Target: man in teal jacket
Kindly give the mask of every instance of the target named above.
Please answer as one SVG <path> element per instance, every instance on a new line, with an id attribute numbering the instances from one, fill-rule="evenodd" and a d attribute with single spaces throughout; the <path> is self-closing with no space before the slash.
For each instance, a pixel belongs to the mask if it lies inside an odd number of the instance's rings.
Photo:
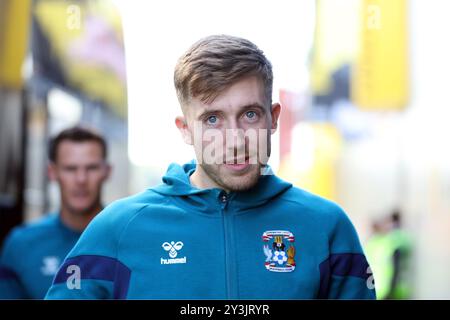
<path id="1" fill-rule="evenodd" d="M 49 176 L 57 182 L 60 190 L 60 209 L 58 213 L 53 213 L 38 220 L 14 228 L 7 237 L 0 253 L 0 299 L 43 299 L 48 290 L 57 271 L 66 256 L 76 243 L 82 232 L 95 215 L 102 210 L 101 195 L 102 186 L 110 174 L 110 165 L 106 162 L 107 152 L 106 142 L 103 137 L 88 129 L 79 127 L 73 127 L 62 131 L 51 140 L 49 150 Z"/>
<path id="2" fill-rule="evenodd" d="M 281 106 L 272 102 L 272 67 L 261 50 L 248 40 L 224 35 L 205 37 L 197 42 L 179 59 L 175 71 L 175 86 L 183 114 L 175 120 L 185 142 L 194 146 L 197 161 L 183 165 L 171 164 L 161 184 L 132 197 L 117 201 L 109 206 L 92 221 L 60 269 L 47 295 L 48 299 L 89 299 L 96 298 L 119 299 L 303 299 L 318 298 L 373 299 L 375 295 L 372 276 L 355 230 L 347 216 L 336 204 L 297 188 L 275 176 L 267 165 L 270 149 L 270 136 L 276 129 Z"/>

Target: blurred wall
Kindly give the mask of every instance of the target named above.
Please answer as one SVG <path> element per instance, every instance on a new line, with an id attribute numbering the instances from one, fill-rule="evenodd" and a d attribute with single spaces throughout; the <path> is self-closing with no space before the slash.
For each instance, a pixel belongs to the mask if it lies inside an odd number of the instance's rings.
<path id="1" fill-rule="evenodd" d="M 400 207 L 404 213 L 405 227 L 413 237 L 415 249 L 413 263 L 413 277 L 414 297 L 420 299 L 450 299 L 450 293 L 450 192 L 450 149 L 447 144 L 450 134 L 448 98 L 448 76 L 450 72 L 450 46 L 446 45 L 443 35 L 450 29 L 450 21 L 447 16 L 450 11 L 450 2 L 438 0 L 427 1 L 411 0 L 409 4 L 410 51 L 411 65 L 411 102 L 405 111 L 400 113 L 390 112 L 375 114 L 377 128 L 376 133 L 364 141 L 347 145 L 338 163 L 338 197 L 340 202 L 352 218 L 364 243 L 369 235 L 370 223 L 372 219 L 388 214 L 394 207 Z"/>

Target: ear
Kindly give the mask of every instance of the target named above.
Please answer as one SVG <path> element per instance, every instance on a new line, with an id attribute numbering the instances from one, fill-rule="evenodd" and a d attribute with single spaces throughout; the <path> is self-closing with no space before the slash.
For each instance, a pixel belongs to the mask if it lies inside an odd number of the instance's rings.
<path id="1" fill-rule="evenodd" d="M 104 180 L 108 180 L 110 177 L 112 170 L 112 166 L 108 163 L 106 163 L 105 166 L 105 175 Z"/>
<path id="2" fill-rule="evenodd" d="M 271 113 L 271 134 L 273 134 L 276 132 L 278 125 L 278 120 L 280 115 L 281 109 L 281 107 L 280 103 L 274 103 L 272 104 Z"/>
<path id="3" fill-rule="evenodd" d="M 177 116 L 175 120 L 175 123 L 178 129 L 179 129 L 186 144 L 192 145 L 193 143 L 192 135 L 187 125 L 187 124 L 186 120 L 184 116 Z"/>
<path id="4" fill-rule="evenodd" d="M 50 162 L 47 167 L 47 173 L 50 180 L 55 181 L 57 180 L 58 176 L 56 165 L 54 162 Z"/>

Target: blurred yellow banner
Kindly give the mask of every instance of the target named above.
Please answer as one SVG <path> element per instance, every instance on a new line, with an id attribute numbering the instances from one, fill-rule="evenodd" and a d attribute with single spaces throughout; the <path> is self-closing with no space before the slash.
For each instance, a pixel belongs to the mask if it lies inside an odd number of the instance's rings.
<path id="1" fill-rule="evenodd" d="M 311 88 L 314 94 L 321 95 L 329 94 L 332 90 L 332 74 L 342 66 L 351 63 L 356 59 L 359 19 L 358 13 L 361 6 L 361 0 L 347 0 L 343 1 L 329 0 L 316 0 L 316 22 L 314 38 L 314 48 L 312 56 L 311 69 Z"/>
<path id="2" fill-rule="evenodd" d="M 351 95 L 354 103 L 364 109 L 390 110 L 403 108 L 408 103 L 408 68 L 407 39 L 408 35 L 407 20 L 407 5 L 406 0 L 363 0 L 360 34 L 359 52 L 352 76 Z"/>
<path id="3" fill-rule="evenodd" d="M 20 89 L 23 83 L 22 72 L 22 67 L 28 45 L 28 37 L 30 21 L 30 0 L 2 0 L 0 3 L 0 86 L 16 89 Z"/>
<path id="4" fill-rule="evenodd" d="M 337 196 L 335 187 L 336 183 L 336 163 L 342 151 L 343 145 L 343 141 L 340 133 L 335 126 L 330 123 L 299 122 L 294 128 L 292 132 L 292 143 L 291 152 L 282 158 L 280 164 L 277 174 L 282 178 L 290 181 L 295 185 L 316 194 L 331 200 L 337 201 Z"/>
<path id="5" fill-rule="evenodd" d="M 113 1 L 107 0 L 78 1 L 74 0 L 40 0 L 35 4 L 34 11 L 37 21 L 42 29 L 45 36 L 50 44 L 52 53 L 57 60 L 67 81 L 66 85 L 92 99 L 102 101 L 113 110 L 116 115 L 125 118 L 127 114 L 127 96 L 124 47 L 121 17 Z"/>

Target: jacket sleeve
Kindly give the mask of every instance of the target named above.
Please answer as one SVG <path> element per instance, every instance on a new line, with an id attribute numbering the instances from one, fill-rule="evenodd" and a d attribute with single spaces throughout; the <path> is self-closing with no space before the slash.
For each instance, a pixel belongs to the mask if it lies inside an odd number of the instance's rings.
<path id="1" fill-rule="evenodd" d="M 373 276 L 360 243 L 356 230 L 347 215 L 338 207 L 334 216 L 334 223 L 329 236 L 329 255 L 327 259 L 321 263 L 319 267 L 321 276 L 321 280 L 319 298 L 330 299 L 376 299 Z"/>
<path id="2" fill-rule="evenodd" d="M 5 241 L 0 256 L 0 299 L 28 299 L 25 288 L 24 288 L 20 280 L 20 272 L 18 272 L 17 268 L 20 264 L 20 260 L 17 254 L 20 250 L 16 237 L 16 233 L 12 231 Z"/>
<path id="3" fill-rule="evenodd" d="M 92 221 L 85 230 L 76 244 L 67 257 L 54 278 L 53 283 L 46 295 L 45 299 L 121 299 L 126 298 L 131 272 L 117 257 L 118 249 L 118 245 L 124 221 L 120 217 L 120 208 L 114 205 L 105 209 L 97 216 Z"/>

